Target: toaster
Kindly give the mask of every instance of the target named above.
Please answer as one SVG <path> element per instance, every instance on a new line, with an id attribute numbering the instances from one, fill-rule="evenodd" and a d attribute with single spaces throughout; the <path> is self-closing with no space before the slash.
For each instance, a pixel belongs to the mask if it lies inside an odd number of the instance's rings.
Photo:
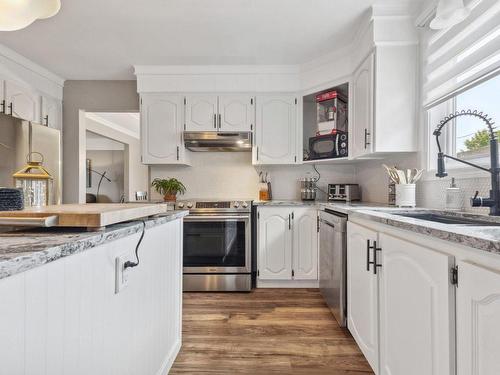
<path id="1" fill-rule="evenodd" d="M 347 202 L 356 201 L 361 201 L 361 190 L 358 184 L 328 184 L 328 201 L 343 201 Z"/>

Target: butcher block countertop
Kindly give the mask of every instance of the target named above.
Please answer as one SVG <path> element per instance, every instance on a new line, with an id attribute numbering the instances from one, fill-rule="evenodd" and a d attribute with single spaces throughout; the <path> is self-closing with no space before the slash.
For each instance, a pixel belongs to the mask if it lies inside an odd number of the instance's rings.
<path id="1" fill-rule="evenodd" d="M 0 211 L 0 222 L 4 225 L 22 226 L 24 222 L 31 226 L 83 227 L 90 228 L 101 228 L 110 225 L 130 220 L 159 214 L 167 212 L 168 208 L 168 204 L 134 203 L 112 203 L 106 204 L 95 203 L 91 204 L 72 204 L 54 205 L 39 207 L 30 207 L 20 211 Z"/>

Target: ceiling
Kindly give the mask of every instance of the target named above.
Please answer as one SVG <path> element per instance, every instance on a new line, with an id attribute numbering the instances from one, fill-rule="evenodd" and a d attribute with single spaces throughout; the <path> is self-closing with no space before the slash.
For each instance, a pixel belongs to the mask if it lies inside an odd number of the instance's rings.
<path id="1" fill-rule="evenodd" d="M 145 65 L 284 64 L 297 64 L 306 62 L 332 51 L 347 46 L 352 40 L 363 15 L 373 3 L 394 4 L 398 0 L 146 0 L 62 0 L 61 10 L 55 17 L 37 21 L 25 29 L 11 32 L 0 32 L 1 43 L 66 79 L 134 79 L 132 65 Z"/>

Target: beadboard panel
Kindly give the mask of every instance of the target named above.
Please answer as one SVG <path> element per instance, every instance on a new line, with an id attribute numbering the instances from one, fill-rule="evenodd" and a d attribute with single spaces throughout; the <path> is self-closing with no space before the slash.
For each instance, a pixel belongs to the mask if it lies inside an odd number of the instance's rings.
<path id="1" fill-rule="evenodd" d="M 128 286 L 115 295 L 115 257 L 123 255 L 134 261 L 134 250 L 140 234 L 117 240 L 73 256 L 66 257 L 41 267 L 7 278 L 0 280 L 0 351 L 2 355 L 2 366 L 0 374 L 52 375 L 61 374 L 166 374 L 176 356 L 181 344 L 182 261 L 182 220 L 176 220 L 147 230 L 139 251 L 140 265 L 130 270 Z"/>

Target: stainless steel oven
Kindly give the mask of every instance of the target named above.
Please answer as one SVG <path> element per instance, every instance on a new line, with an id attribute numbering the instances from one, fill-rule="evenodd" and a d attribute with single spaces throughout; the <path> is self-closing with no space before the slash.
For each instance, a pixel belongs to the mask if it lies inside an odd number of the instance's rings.
<path id="1" fill-rule="evenodd" d="M 179 202 L 176 208 L 186 208 L 190 209 L 190 214 L 184 218 L 183 258 L 184 291 L 249 291 L 251 287 L 251 202 L 245 201 L 228 202 L 224 201 L 196 201 L 192 202 Z"/>

